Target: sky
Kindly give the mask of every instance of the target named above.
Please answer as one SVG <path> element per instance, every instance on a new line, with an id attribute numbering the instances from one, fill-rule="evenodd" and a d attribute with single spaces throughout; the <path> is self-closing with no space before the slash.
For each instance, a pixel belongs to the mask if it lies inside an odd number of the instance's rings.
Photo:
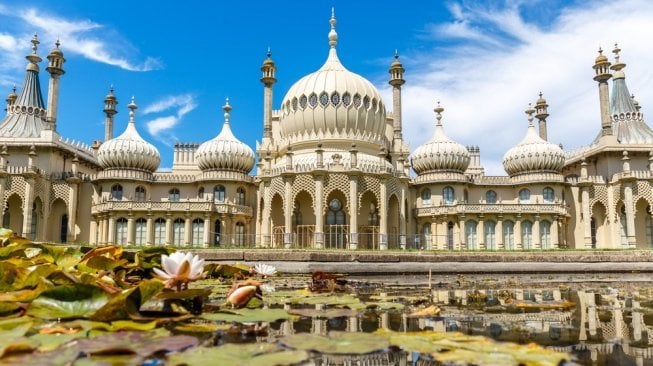
<path id="1" fill-rule="evenodd" d="M 428 140 L 435 130 L 434 107 L 439 100 L 444 108 L 442 123 L 448 136 L 461 144 L 479 146 L 486 175 L 506 175 L 501 162 L 504 154 L 524 138 L 528 124 L 524 111 L 542 92 L 549 105 L 548 140 L 571 150 L 589 144 L 600 130 L 597 82 L 593 82 L 593 63 L 599 47 L 613 60 L 612 48 L 618 42 L 630 92 L 636 96 L 647 120 L 649 106 L 653 105 L 653 52 L 649 35 L 653 33 L 653 2 L 645 0 L 585 1 L 542 0 L 538 1 L 461 1 L 392 0 L 359 1 L 336 0 L 240 1 L 117 1 L 33 0 L 23 2 L 0 0 L 0 95 L 6 96 L 14 85 L 22 87 L 32 34 L 39 34 L 43 96 L 47 96 L 47 54 L 58 38 L 66 59 L 60 89 L 57 130 L 64 137 L 89 144 L 104 137 L 103 100 L 112 84 L 119 102 L 113 136 L 121 134 L 128 121 L 127 105 L 133 95 L 138 106 L 135 122 L 142 137 L 156 146 L 161 154 L 161 170 L 171 169 L 174 143 L 203 142 L 217 136 L 224 121 L 222 107 L 227 96 L 232 107 L 231 124 L 235 136 L 252 147 L 262 138 L 263 96 L 260 67 L 269 47 L 277 67 L 273 106 L 277 110 L 287 90 L 303 76 L 317 70 L 327 58 L 330 7 L 334 7 L 337 20 L 338 56 L 346 68 L 367 78 L 379 89 L 389 110 L 392 104 L 388 71 L 396 49 L 404 66 L 403 107 L 404 137 L 412 151 Z"/>

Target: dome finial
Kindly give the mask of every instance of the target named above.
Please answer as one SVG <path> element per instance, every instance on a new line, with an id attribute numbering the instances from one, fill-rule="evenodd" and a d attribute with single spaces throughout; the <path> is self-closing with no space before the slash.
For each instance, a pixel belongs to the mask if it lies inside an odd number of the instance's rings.
<path id="1" fill-rule="evenodd" d="M 268 59 L 272 58 L 271 57 L 271 48 L 272 47 L 268 46 L 267 53 L 267 55 L 266 53 Z"/>
<path id="2" fill-rule="evenodd" d="M 224 114 L 225 124 L 229 124 L 230 122 L 230 112 L 232 109 L 232 108 L 229 103 L 229 99 L 230 98 L 226 97 L 225 105 L 221 108 L 226 112 Z"/>
<path id="3" fill-rule="evenodd" d="M 398 51 L 396 48 L 395 51 L 394 57 L 397 61 L 399 57 Z"/>
<path id="4" fill-rule="evenodd" d="M 40 43 L 38 39 L 38 35 L 35 33 L 31 41 L 32 45 L 33 43 L 32 50 L 32 54 L 36 54 L 38 46 Z"/>
<path id="5" fill-rule="evenodd" d="M 621 49 L 619 48 L 617 43 L 615 41 L 614 49 L 612 50 L 612 54 L 613 52 L 615 56 L 615 62 L 610 68 L 615 71 L 619 71 L 625 68 L 626 64 L 620 61 L 620 55 Z M 615 73 L 616 74 L 612 76 L 616 78 L 623 76 L 623 75 Z"/>
<path id="6" fill-rule="evenodd" d="M 533 115 L 535 112 L 535 108 L 534 110 L 531 103 L 528 103 L 528 106 L 526 110 L 525 111 L 526 114 L 528 115 L 529 127 L 533 127 Z"/>
<path id="7" fill-rule="evenodd" d="M 331 48 L 335 48 L 337 44 L 337 34 L 335 28 L 336 22 L 334 6 L 332 9 L 330 21 L 331 29 L 328 36 L 329 40 L 329 44 Z"/>
<path id="8" fill-rule="evenodd" d="M 621 50 L 618 46 L 618 44 L 619 43 L 615 42 L 614 48 L 612 52 L 615 54 L 615 63 L 619 63 L 620 54 L 619 56 L 619 54 Z"/>
<path id="9" fill-rule="evenodd" d="M 132 96 L 131 100 L 127 107 L 130 109 L 129 116 L 130 116 L 129 123 L 134 123 L 135 121 L 135 111 L 138 107 L 135 103 L 135 98 L 136 97 Z"/>
<path id="10" fill-rule="evenodd" d="M 442 117 L 442 114 L 441 114 L 444 110 L 444 109 L 441 105 L 439 100 L 438 99 L 436 108 L 434 110 L 436 113 L 436 117 L 437 121 L 436 125 L 439 126 L 443 125 L 442 124 L 441 121 Z"/>

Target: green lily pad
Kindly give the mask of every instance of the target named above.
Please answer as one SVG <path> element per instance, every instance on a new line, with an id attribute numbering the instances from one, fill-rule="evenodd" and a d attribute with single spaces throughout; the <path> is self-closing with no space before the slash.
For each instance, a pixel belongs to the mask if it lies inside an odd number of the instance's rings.
<path id="1" fill-rule="evenodd" d="M 38 352 L 46 352 L 54 350 L 67 343 L 80 338 L 85 338 L 86 334 L 82 332 L 71 334 L 36 334 L 29 337 L 29 339 L 38 341 L 39 346 L 38 347 Z"/>
<path id="2" fill-rule="evenodd" d="M 137 366 L 142 365 L 145 360 L 142 356 L 130 354 L 125 355 L 121 354 L 119 355 L 97 355 L 76 359 L 72 366 L 113 366 L 117 365 L 124 366 Z"/>
<path id="3" fill-rule="evenodd" d="M 277 320 L 283 320 L 294 319 L 295 317 L 291 315 L 283 309 L 254 309 L 245 308 L 231 311 L 222 311 L 202 314 L 200 317 L 207 320 L 246 323 L 251 322 L 273 322 Z"/>
<path id="4" fill-rule="evenodd" d="M 0 276 L 0 292 L 13 291 L 19 290 L 25 287 L 24 284 L 25 280 L 29 275 L 30 271 L 26 268 L 20 266 L 9 261 L 0 261 L 0 273 L 2 273 L 2 276 Z"/>
<path id="5" fill-rule="evenodd" d="M 77 346 L 87 354 L 92 355 L 123 354 L 134 354 L 143 357 L 147 357 L 159 352 L 176 352 L 181 351 L 187 348 L 197 346 L 199 342 L 197 338 L 186 335 L 160 336 L 155 333 L 147 332 L 117 332 L 99 336 L 89 339 L 81 339 L 77 341 Z"/>
<path id="6" fill-rule="evenodd" d="M 201 347 L 192 349 L 181 353 L 170 355 L 166 364 L 175 365 L 240 365 L 263 366 L 275 366 L 294 365 L 305 361 L 310 357 L 307 352 L 299 350 L 292 351 L 284 350 L 273 344 L 257 343 L 255 344 L 226 344 L 222 346 L 209 348 Z"/>
<path id="7" fill-rule="evenodd" d="M 314 351 L 327 354 L 367 354 L 385 349 L 391 345 L 388 338 L 381 335 L 369 333 L 330 332 L 328 337 L 312 334 L 295 334 L 284 337 L 280 339 L 280 343 L 288 347 L 301 350 Z"/>
<path id="8" fill-rule="evenodd" d="M 300 304 L 313 305 L 317 304 L 332 305 L 348 305 L 361 303 L 361 301 L 355 296 L 348 294 L 320 294 L 307 292 L 303 290 L 299 290 L 297 291 L 281 293 L 282 294 L 271 293 L 266 295 L 266 299 L 271 303 L 282 304 Z"/>
<path id="9" fill-rule="evenodd" d="M 137 318 L 141 305 L 147 301 L 163 289 L 164 286 L 162 282 L 157 280 L 147 280 L 140 282 L 138 286 L 123 292 L 114 297 L 100 309 L 92 315 L 92 320 L 105 321 L 128 319 L 133 316 Z"/>
<path id="10" fill-rule="evenodd" d="M 14 303 L 0 302 L 0 316 L 5 316 L 14 313 L 18 312 L 21 308 L 22 307 L 18 304 Z"/>
<path id="11" fill-rule="evenodd" d="M 0 293 L 0 301 L 13 302 L 29 302 L 35 299 L 42 293 L 52 287 L 47 282 L 41 279 L 39 283 L 34 288 L 30 289 L 22 289 L 22 290 Z"/>
<path id="12" fill-rule="evenodd" d="M 12 324 L 17 325 L 12 329 L 4 329 L 0 331 L 0 358 L 9 353 L 27 352 L 33 350 L 39 345 L 38 341 L 27 338 L 25 335 L 32 326 L 31 322 L 22 322 L 17 321 L 9 322 L 5 321 L 3 325 L 5 327 Z"/>
<path id="13" fill-rule="evenodd" d="M 109 301 L 109 296 L 102 290 L 98 287 L 90 285 L 80 284 L 59 286 L 42 292 L 38 298 L 34 299 L 27 309 L 27 315 L 45 319 L 60 319 L 83 318 L 91 316 Z"/>
<path id="14" fill-rule="evenodd" d="M 1 362 L 3 366 L 23 366 L 28 365 L 51 366 L 69 365 L 80 355 L 80 350 L 75 347 L 70 347 L 47 352 L 30 353 L 17 355 L 12 355 L 8 357 L 2 358 Z"/>

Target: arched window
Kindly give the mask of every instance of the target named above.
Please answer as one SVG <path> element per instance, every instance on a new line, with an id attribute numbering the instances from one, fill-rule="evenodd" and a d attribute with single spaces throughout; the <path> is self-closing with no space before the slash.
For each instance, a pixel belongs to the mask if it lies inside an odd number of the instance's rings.
<path id="1" fill-rule="evenodd" d="M 528 221 L 523 221 L 521 224 L 521 232 L 522 248 L 525 250 L 529 250 L 533 248 L 532 226 L 533 226 L 532 222 Z"/>
<path id="2" fill-rule="evenodd" d="M 477 222 L 473 220 L 470 220 L 465 223 L 465 231 L 466 235 L 467 249 L 472 250 L 476 250 L 477 248 Z"/>
<path id="3" fill-rule="evenodd" d="M 549 187 L 545 187 L 543 190 L 543 202 L 546 203 L 554 203 L 555 198 L 553 189 Z"/>
<path id="4" fill-rule="evenodd" d="M 490 190 L 486 192 L 486 204 L 496 204 L 497 199 L 497 195 L 495 191 L 491 190 Z"/>
<path id="5" fill-rule="evenodd" d="M 514 236 L 514 222 L 512 221 L 505 221 L 504 220 L 502 230 L 503 228 L 503 236 L 504 248 L 507 250 L 511 250 L 515 249 Z"/>
<path id="6" fill-rule="evenodd" d="M 146 244 L 147 221 L 145 218 L 140 218 L 135 221 L 135 244 L 141 246 Z"/>
<path id="7" fill-rule="evenodd" d="M 114 200 L 122 200 L 123 196 L 123 188 L 120 184 L 116 184 L 111 187 L 111 199 Z"/>
<path id="8" fill-rule="evenodd" d="M 523 189 L 519 191 L 519 203 L 522 204 L 526 204 L 530 203 L 530 191 L 527 189 Z"/>
<path id="9" fill-rule="evenodd" d="M 36 238 L 37 231 L 38 225 L 38 214 L 36 202 L 34 202 L 32 208 L 32 219 L 30 227 L 30 239 L 35 240 Z"/>
<path id="10" fill-rule="evenodd" d="M 185 228 L 185 222 L 182 218 L 178 218 L 173 221 L 173 242 L 172 244 L 176 246 L 180 246 L 184 244 Z"/>
<path id="11" fill-rule="evenodd" d="M 205 195 L 205 192 L 204 187 L 200 187 L 198 190 L 198 198 L 199 200 L 203 200 Z"/>
<path id="12" fill-rule="evenodd" d="M 596 248 L 597 240 L 597 228 L 596 221 L 594 217 L 592 217 L 590 223 L 591 244 L 591 248 Z M 647 229 L 647 233 L 649 232 Z"/>
<path id="13" fill-rule="evenodd" d="M 134 194 L 135 201 L 141 202 L 145 201 L 146 197 L 146 189 L 142 186 L 137 186 L 135 189 L 135 196 Z"/>
<path id="14" fill-rule="evenodd" d="M 431 190 L 427 188 L 421 191 L 422 206 L 427 207 L 431 205 Z"/>
<path id="15" fill-rule="evenodd" d="M 241 222 L 237 222 L 236 224 L 235 243 L 238 246 L 244 246 L 245 244 L 245 224 Z"/>
<path id="16" fill-rule="evenodd" d="M 455 199 L 455 192 L 453 188 L 449 186 L 443 188 L 443 200 L 445 205 L 453 204 Z"/>
<path id="17" fill-rule="evenodd" d="M 60 235 L 60 241 L 63 243 L 67 242 L 68 224 L 68 216 L 69 215 L 65 214 L 61 216 Z"/>
<path id="18" fill-rule="evenodd" d="M 194 246 L 198 246 L 203 244 L 204 230 L 204 220 L 199 218 L 192 220 L 192 243 Z"/>
<path id="19" fill-rule="evenodd" d="M 180 193 L 179 189 L 175 188 L 173 188 L 169 190 L 168 195 L 168 200 L 172 202 L 178 202 L 180 199 Z"/>
<path id="20" fill-rule="evenodd" d="M 223 203 L 225 200 L 225 193 L 226 191 L 224 186 L 220 185 L 219 185 L 214 188 L 214 202 L 219 203 Z"/>
<path id="21" fill-rule="evenodd" d="M 115 243 L 121 245 L 126 245 L 127 243 L 127 226 L 128 220 L 125 218 L 120 218 L 116 220 L 115 233 Z"/>
<path id="22" fill-rule="evenodd" d="M 294 226 L 301 225 L 302 223 L 302 217 L 300 205 L 300 202 L 296 202 L 295 207 L 293 211 L 292 220 Z"/>
<path id="23" fill-rule="evenodd" d="M 551 247 L 551 223 L 548 221 L 541 221 L 540 224 L 540 238 L 541 248 L 544 249 L 550 249 Z"/>
<path id="24" fill-rule="evenodd" d="M 166 244 L 166 220 L 162 218 L 157 218 L 154 223 L 154 244 L 157 245 L 162 245 Z"/>
<path id="25" fill-rule="evenodd" d="M 241 187 L 239 187 L 236 192 L 236 204 L 241 205 L 245 205 L 246 199 L 245 201 L 246 196 L 245 193 L 245 189 Z"/>
<path id="26" fill-rule="evenodd" d="M 485 221 L 484 224 L 484 237 L 486 249 L 491 250 L 496 250 L 495 229 L 496 223 L 493 221 Z"/>
<path id="27" fill-rule="evenodd" d="M 220 220 L 216 220 L 214 224 L 213 242 L 215 246 L 220 245 L 221 233 L 222 222 Z"/>
<path id="28" fill-rule="evenodd" d="M 329 203 L 329 210 L 327 213 L 326 225 L 345 225 L 345 214 L 342 208 L 342 204 L 340 200 L 334 197 Z"/>
<path id="29" fill-rule="evenodd" d="M 454 226 L 453 222 L 449 221 L 447 225 L 447 247 L 450 251 L 454 249 Z"/>
<path id="30" fill-rule="evenodd" d="M 371 202 L 370 207 L 370 212 L 368 220 L 368 225 L 373 226 L 378 226 L 379 224 L 379 215 L 378 210 L 375 204 Z"/>

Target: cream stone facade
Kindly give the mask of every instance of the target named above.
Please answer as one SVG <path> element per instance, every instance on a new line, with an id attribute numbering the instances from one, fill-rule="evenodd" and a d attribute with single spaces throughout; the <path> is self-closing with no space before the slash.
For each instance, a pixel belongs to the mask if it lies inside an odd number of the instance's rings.
<path id="1" fill-rule="evenodd" d="M 547 140 L 547 101 L 540 95 L 524 122 L 525 138 L 504 155 L 505 176 L 485 176 L 478 146 L 463 146 L 446 136 L 444 108 L 437 102 L 433 137 L 411 153 L 403 138 L 402 103 L 404 69 L 397 55 L 389 70 L 392 100 L 387 102 L 368 80 L 346 69 L 338 58 L 336 20 L 332 14 L 328 53 L 323 67 L 297 81 L 285 95 L 278 110 L 273 109 L 273 89 L 276 82 L 276 66 L 269 53 L 261 68 L 263 89 L 263 137 L 254 150 L 236 138 L 230 128 L 232 111 L 229 101 L 225 102 L 223 127 L 216 137 L 201 144 L 176 143 L 171 171 L 159 171 L 160 155 L 156 148 L 139 135 L 135 99 L 128 104 L 129 118 L 125 131 L 115 138 L 113 131 L 118 102 L 112 89 L 105 98 L 105 140 L 88 145 L 62 138 L 56 131 L 59 85 L 65 60 L 59 44 L 47 55 L 49 79 L 47 102 L 43 101 L 39 77 L 38 38 L 34 37 L 23 87 L 7 96 L 7 115 L 0 123 L 0 207 L 4 226 L 37 241 L 84 242 L 92 244 L 201 246 L 258 246 L 284 248 L 471 250 L 529 250 L 571 248 L 653 248 L 653 134 L 626 85 L 624 67 L 616 44 L 614 65 L 600 52 L 594 63 L 601 115 L 598 136 L 584 148 L 568 152 Z"/>

